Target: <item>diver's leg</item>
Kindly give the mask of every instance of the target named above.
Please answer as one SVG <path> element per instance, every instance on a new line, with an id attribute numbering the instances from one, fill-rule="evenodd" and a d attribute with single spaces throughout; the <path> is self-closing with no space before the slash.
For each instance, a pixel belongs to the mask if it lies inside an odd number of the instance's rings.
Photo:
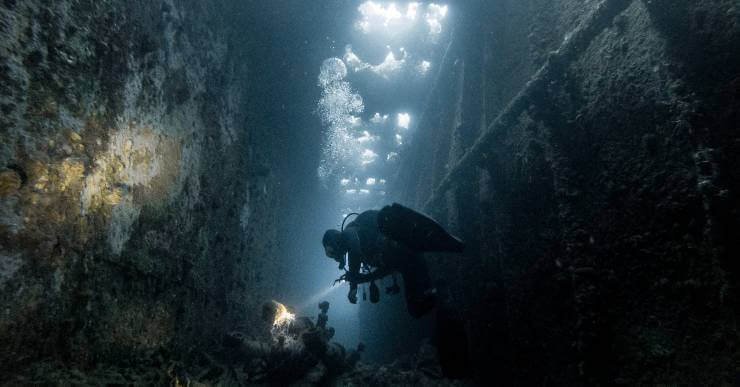
<path id="1" fill-rule="evenodd" d="M 425 261 L 423 259 L 420 254 L 413 254 L 408 257 L 407 261 L 400 270 L 404 284 L 404 291 L 407 304 L 407 308 L 411 316 L 415 318 L 420 318 L 436 306 L 436 295 L 432 291 Z"/>

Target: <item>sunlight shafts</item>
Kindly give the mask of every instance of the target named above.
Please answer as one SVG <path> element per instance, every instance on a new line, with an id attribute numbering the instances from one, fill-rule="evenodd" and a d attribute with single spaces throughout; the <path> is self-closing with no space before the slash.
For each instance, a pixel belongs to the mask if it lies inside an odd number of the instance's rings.
<path id="1" fill-rule="evenodd" d="M 394 35 L 405 33 L 413 29 L 418 20 L 421 19 L 418 14 L 423 13 L 423 19 L 430 35 L 437 35 L 441 33 L 443 29 L 443 21 L 446 17 L 448 13 L 448 6 L 434 3 L 430 3 L 425 7 L 419 2 L 402 3 L 388 2 L 365 1 L 358 8 L 361 17 L 355 24 L 356 28 L 364 34 L 384 33 L 382 34 Z"/>
<path id="2" fill-rule="evenodd" d="M 355 27 L 350 39 L 336 42 L 344 49 L 340 56 L 328 59 L 321 66 L 318 82 L 323 92 L 318 111 L 323 123 L 324 135 L 323 153 L 318 173 L 321 182 L 337 200 L 332 215 L 340 225 L 347 214 L 380 207 L 394 196 L 393 183 L 388 176 L 396 176 L 406 152 L 414 143 L 419 124 L 414 120 L 431 79 L 428 74 L 442 55 L 442 41 L 450 36 L 445 34 L 450 11 L 447 5 L 415 1 L 363 1 L 357 6 L 355 16 L 350 25 Z M 325 288 L 306 302 L 314 304 L 337 288 Z"/>

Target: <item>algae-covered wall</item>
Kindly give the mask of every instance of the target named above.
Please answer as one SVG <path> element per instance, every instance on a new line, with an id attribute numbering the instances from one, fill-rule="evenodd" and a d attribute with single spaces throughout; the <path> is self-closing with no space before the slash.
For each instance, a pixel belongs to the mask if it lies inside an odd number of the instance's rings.
<path id="1" fill-rule="evenodd" d="M 456 57 L 447 62 L 421 121 L 415 156 L 404 161 L 399 188 L 404 190 L 400 200 L 429 212 L 465 239 L 470 248 L 465 255 L 428 257 L 436 278 L 445 278 L 466 321 L 476 378 L 510 384 L 593 385 L 675 383 L 720 384 L 736 381 L 740 356 L 740 334 L 737 330 L 739 278 L 737 230 L 740 226 L 738 195 L 740 40 L 740 10 L 737 1 L 502 1 L 471 3 L 466 25 L 481 28 L 476 40 L 458 30 Z"/>
<path id="2" fill-rule="evenodd" d="M 275 222 L 270 213 L 277 207 L 276 180 L 270 168 L 273 161 L 266 132 L 250 125 L 247 101 L 249 69 L 236 39 L 234 9 L 225 3 L 182 0 L 150 1 L 82 1 L 3 1 L 0 10 L 0 280 L 0 372 L 19 371 L 28 365 L 43 360 L 68 362 L 80 368 L 106 362 L 122 364 L 164 348 L 186 358 L 192 349 L 207 350 L 228 329 L 255 321 L 251 311 L 270 294 L 275 276 Z"/>

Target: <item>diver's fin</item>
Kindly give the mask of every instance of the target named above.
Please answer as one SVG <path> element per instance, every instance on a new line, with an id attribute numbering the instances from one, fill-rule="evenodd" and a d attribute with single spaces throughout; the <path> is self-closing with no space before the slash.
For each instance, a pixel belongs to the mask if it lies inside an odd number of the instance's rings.
<path id="1" fill-rule="evenodd" d="M 414 250 L 424 252 L 461 252 L 465 249 L 463 242 L 450 234 L 434 220 L 427 216 L 396 203 L 383 207 L 378 214 L 378 225 L 381 232 L 390 238 L 404 244 Z"/>

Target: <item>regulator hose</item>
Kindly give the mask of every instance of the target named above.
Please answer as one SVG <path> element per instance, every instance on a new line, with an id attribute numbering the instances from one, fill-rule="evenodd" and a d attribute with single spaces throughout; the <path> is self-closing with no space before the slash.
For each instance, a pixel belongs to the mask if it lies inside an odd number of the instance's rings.
<path id="1" fill-rule="evenodd" d="M 347 214 L 344 219 L 341 226 L 341 231 L 344 231 L 344 228 L 346 220 L 351 216 L 355 215 L 358 216 L 361 214 L 357 213 L 349 213 L 351 214 Z"/>

